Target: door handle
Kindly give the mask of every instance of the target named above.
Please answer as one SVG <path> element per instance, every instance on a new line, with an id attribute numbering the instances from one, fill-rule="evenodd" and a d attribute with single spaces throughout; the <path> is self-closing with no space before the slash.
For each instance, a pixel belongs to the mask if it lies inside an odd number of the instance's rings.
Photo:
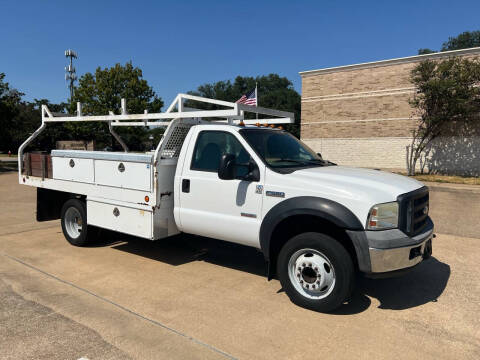
<path id="1" fill-rule="evenodd" d="M 190 180 L 188 179 L 183 179 L 182 182 L 182 192 L 187 193 L 191 192 L 190 191 Z"/>

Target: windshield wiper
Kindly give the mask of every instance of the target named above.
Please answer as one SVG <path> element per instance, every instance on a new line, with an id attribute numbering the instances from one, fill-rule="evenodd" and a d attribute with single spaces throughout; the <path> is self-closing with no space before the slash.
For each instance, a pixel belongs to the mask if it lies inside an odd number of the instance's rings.
<path id="1" fill-rule="evenodd" d="M 282 162 L 282 161 L 295 163 L 304 165 L 313 164 L 319 165 L 322 166 L 326 166 L 337 165 L 327 160 L 319 159 L 304 160 L 286 159 L 280 159 L 278 160 L 273 161 L 276 162 Z"/>
<path id="2" fill-rule="evenodd" d="M 277 160 L 272 161 L 275 162 L 288 162 L 299 163 L 303 164 L 305 163 L 304 161 L 289 159 L 279 159 Z"/>
<path id="3" fill-rule="evenodd" d="M 322 166 L 337 165 L 337 164 L 327 160 L 319 159 L 314 159 L 310 160 L 305 160 L 312 163 L 315 163 L 322 164 Z"/>
<path id="4" fill-rule="evenodd" d="M 278 160 L 273 161 L 276 162 L 290 162 L 299 164 L 304 165 L 312 164 L 317 164 L 319 163 L 312 161 L 314 160 L 304 160 L 286 159 L 280 159 Z M 317 160 L 320 161 L 322 160 Z"/>

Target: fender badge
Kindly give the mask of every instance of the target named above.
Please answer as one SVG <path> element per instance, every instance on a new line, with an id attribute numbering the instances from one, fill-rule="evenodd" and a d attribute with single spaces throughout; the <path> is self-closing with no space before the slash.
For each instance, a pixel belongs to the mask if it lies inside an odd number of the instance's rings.
<path id="1" fill-rule="evenodd" d="M 283 198 L 285 197 L 285 193 L 283 192 L 270 191 L 266 191 L 266 196 L 278 197 Z"/>
<path id="2" fill-rule="evenodd" d="M 255 193 L 260 194 L 264 193 L 263 192 L 263 185 L 256 185 L 256 188 Z"/>

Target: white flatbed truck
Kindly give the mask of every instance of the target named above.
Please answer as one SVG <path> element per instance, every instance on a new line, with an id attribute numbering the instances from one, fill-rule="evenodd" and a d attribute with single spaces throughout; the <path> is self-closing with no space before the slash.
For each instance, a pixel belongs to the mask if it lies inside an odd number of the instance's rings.
<path id="1" fill-rule="evenodd" d="M 42 106 L 42 126 L 19 147 L 19 183 L 37 187 L 37 221 L 44 221 L 60 218 L 64 235 L 71 244 L 81 246 L 94 239 L 98 227 L 153 240 L 161 239 L 183 232 L 251 246 L 261 250 L 266 260 L 268 278 L 277 277 L 291 300 L 298 305 L 319 311 L 329 311 L 338 307 L 348 300 L 354 286 L 355 274 L 360 271 L 370 277 L 387 276 L 408 270 L 430 256 L 432 251 L 433 223 L 428 215 L 429 205 L 429 190 L 421 183 L 407 177 L 379 171 L 338 166 L 324 160 L 292 135 L 275 125 L 295 121 L 292 113 L 187 95 L 179 93 L 165 113 L 128 114 L 123 98 L 121 115 L 84 116 L 79 103 L 76 116 L 51 113 L 46 105 Z M 125 152 L 52 150 L 50 154 L 24 153 L 26 146 L 32 142 L 50 122 L 77 122 L 82 121 L 105 121 Z M 112 129 L 116 126 L 166 126 L 165 133 L 154 152 L 130 153 L 124 142 Z M 215 104 L 219 110 L 202 110 L 184 107 L 185 101 Z M 269 119 L 247 120 L 244 115 L 248 112 L 269 116 Z"/>

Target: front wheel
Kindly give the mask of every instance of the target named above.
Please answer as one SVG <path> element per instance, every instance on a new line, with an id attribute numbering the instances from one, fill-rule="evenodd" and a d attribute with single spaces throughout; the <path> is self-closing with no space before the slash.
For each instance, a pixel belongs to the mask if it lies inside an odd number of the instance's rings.
<path id="1" fill-rule="evenodd" d="M 292 302 L 303 307 L 318 311 L 330 311 L 342 305 L 350 295 L 353 289 L 355 276 L 353 263 L 349 254 L 343 246 L 333 238 L 327 235 L 319 233 L 304 233 L 294 237 L 287 242 L 280 251 L 277 264 L 277 272 L 282 286 Z"/>

